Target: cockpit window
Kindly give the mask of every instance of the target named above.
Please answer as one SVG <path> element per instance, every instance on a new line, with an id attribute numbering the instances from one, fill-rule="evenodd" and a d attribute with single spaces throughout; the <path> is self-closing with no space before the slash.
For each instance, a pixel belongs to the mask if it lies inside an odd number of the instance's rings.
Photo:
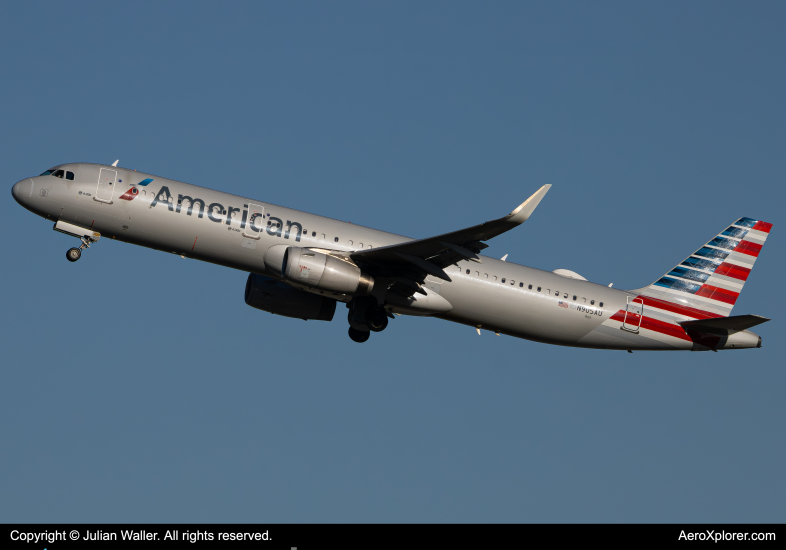
<path id="1" fill-rule="evenodd" d="M 70 171 L 67 171 L 66 174 L 66 179 L 69 180 L 74 180 L 74 173 Z"/>
<path id="2" fill-rule="evenodd" d="M 39 175 L 43 176 L 50 175 L 56 170 L 52 169 L 48 169 L 50 170 L 47 170 L 41 174 Z"/>
<path id="3" fill-rule="evenodd" d="M 58 170 L 57 170 L 50 175 L 53 175 L 55 177 L 62 178 L 60 179 L 64 178 L 64 170 L 60 169 Z"/>

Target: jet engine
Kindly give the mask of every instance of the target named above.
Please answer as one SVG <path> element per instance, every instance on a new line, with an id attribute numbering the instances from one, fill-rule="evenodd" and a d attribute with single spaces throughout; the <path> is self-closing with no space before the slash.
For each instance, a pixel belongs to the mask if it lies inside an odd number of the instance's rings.
<path id="1" fill-rule="evenodd" d="M 245 303 L 251 307 L 279 315 L 307 320 L 316 320 L 331 321 L 336 310 L 336 300 L 327 297 L 309 293 L 292 287 L 269 277 L 251 273 L 248 278 L 245 290 Z"/>
<path id="2" fill-rule="evenodd" d="M 284 279 L 296 283 L 331 292 L 355 295 L 366 295 L 372 291 L 374 282 L 372 277 L 353 264 L 331 256 L 300 247 L 287 247 L 282 263 L 281 272 Z"/>

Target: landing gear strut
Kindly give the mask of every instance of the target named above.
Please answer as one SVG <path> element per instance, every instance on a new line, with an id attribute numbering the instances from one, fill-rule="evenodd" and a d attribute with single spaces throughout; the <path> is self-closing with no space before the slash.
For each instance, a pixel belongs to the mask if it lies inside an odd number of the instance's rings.
<path id="1" fill-rule="evenodd" d="M 80 238 L 82 244 L 79 248 L 72 248 L 67 251 L 66 255 L 67 259 L 71 262 L 75 262 L 80 259 L 81 255 L 81 251 L 85 248 L 89 248 L 89 239 L 84 236 Z"/>
<path id="2" fill-rule="evenodd" d="M 388 326 L 388 313 L 384 308 L 379 306 L 377 300 L 372 297 L 357 297 L 350 302 L 347 306 L 349 308 L 348 321 L 350 326 L 349 331 L 349 336 L 353 341 L 361 343 L 367 341 L 370 336 L 370 332 L 381 332 Z"/>

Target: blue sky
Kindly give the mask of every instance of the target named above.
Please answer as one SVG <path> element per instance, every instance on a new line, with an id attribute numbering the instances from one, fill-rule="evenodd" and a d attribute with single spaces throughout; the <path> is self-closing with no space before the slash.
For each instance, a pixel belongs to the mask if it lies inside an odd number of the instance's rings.
<path id="1" fill-rule="evenodd" d="M 630 522 L 781 522 L 786 514 L 784 367 L 780 356 L 783 190 L 786 157 L 784 5 L 778 2 L 538 3 L 24 2 L 5 7 L 0 80 L 0 148 L 7 188 L 0 219 L 7 248 L 0 275 L 5 290 L 0 378 L 0 519 L 11 522 Z M 341 307 L 331 323 L 296 321 L 253 310 L 243 303 L 244 273 L 103 239 L 73 265 L 63 257 L 73 241 L 13 202 L 10 185 L 62 162 L 114 162 L 123 166 L 415 237 L 434 235 L 504 215 L 546 182 L 554 186 L 528 223 L 491 241 L 487 254 L 543 269 L 569 268 L 598 283 L 633 289 L 650 283 L 742 215 L 776 224 L 733 313 L 764 315 L 774 320 L 757 328 L 763 349 L 715 353 L 633 353 L 560 348 L 485 333 L 433 319 L 398 318 L 363 346 L 350 341 Z"/>

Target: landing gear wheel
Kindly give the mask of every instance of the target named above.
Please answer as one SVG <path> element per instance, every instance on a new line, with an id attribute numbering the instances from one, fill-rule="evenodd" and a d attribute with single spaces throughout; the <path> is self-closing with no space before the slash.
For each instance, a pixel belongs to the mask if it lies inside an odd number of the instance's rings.
<path id="1" fill-rule="evenodd" d="M 67 251 L 66 255 L 67 259 L 71 262 L 75 262 L 80 259 L 81 255 L 81 250 L 78 248 L 72 248 Z"/>
<path id="2" fill-rule="evenodd" d="M 388 318 L 386 313 L 384 309 L 378 309 L 373 312 L 368 318 L 367 325 L 371 331 L 380 332 L 384 330 L 388 325 Z"/>
<path id="3" fill-rule="evenodd" d="M 361 331 L 350 327 L 348 333 L 350 338 L 354 341 L 360 343 L 366 342 L 370 336 L 370 332 L 366 331 Z"/>

